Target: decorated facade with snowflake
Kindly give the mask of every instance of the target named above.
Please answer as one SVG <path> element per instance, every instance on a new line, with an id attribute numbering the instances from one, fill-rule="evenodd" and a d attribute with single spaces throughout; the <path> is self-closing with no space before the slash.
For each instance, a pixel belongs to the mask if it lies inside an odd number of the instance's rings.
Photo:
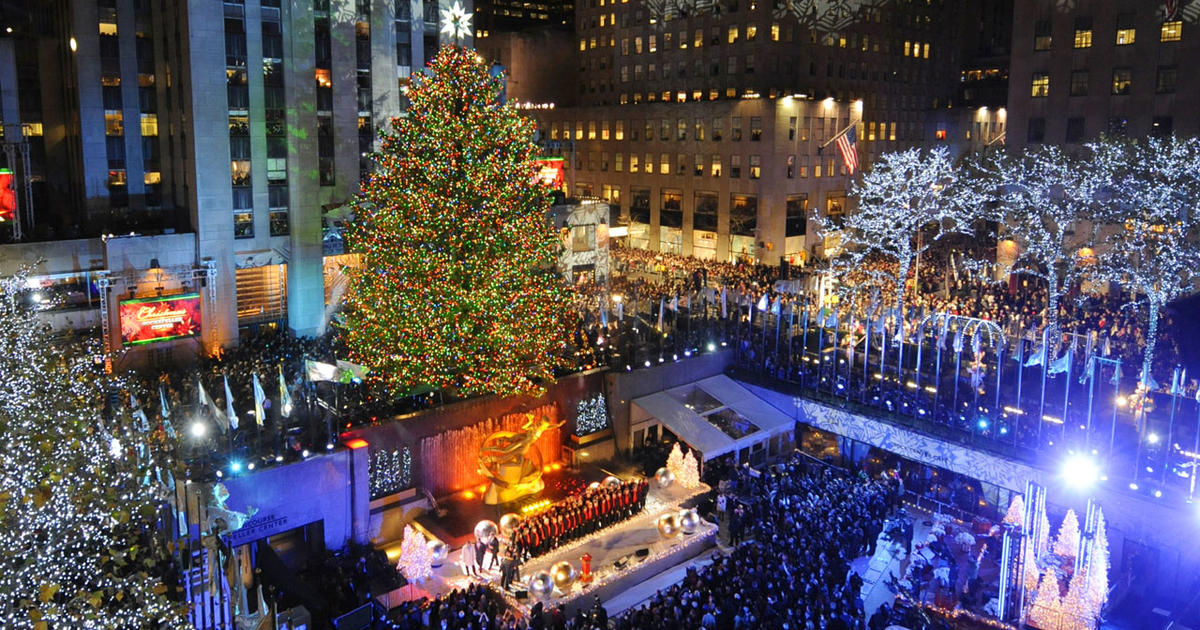
<path id="1" fill-rule="evenodd" d="M 601 393 L 578 402 L 577 406 L 575 434 L 582 437 L 602 431 L 609 428 L 609 422 L 608 411 L 605 396 Z"/>

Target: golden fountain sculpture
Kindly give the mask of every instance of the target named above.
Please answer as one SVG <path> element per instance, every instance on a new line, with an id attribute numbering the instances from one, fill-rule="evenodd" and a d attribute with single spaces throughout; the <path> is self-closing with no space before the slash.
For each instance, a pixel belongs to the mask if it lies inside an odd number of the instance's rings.
<path id="1" fill-rule="evenodd" d="M 564 423 L 552 424 L 546 416 L 538 417 L 529 412 L 519 431 L 496 431 L 483 440 L 478 457 L 480 474 L 490 481 L 483 498 L 485 504 L 493 505 L 507 503 L 524 496 L 540 492 L 545 487 L 542 478 L 543 464 L 540 452 L 532 447 L 546 430 L 561 427 Z"/>

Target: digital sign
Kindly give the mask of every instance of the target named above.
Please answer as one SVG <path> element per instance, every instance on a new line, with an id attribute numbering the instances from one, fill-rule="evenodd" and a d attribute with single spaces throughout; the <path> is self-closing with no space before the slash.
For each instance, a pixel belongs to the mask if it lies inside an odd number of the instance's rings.
<path id="1" fill-rule="evenodd" d="M 200 297 L 198 293 L 186 293 L 168 296 L 123 300 L 119 304 L 119 311 L 122 341 L 125 346 L 139 345 L 168 340 L 199 335 L 201 326 Z"/>
<path id="2" fill-rule="evenodd" d="M 14 188 L 13 174 L 11 170 L 5 168 L 0 170 L 0 222 L 7 222 L 15 220 L 16 206 L 16 196 Z"/>
<path id="3" fill-rule="evenodd" d="M 537 171 L 533 180 L 539 182 L 554 190 L 563 191 L 565 184 L 565 169 L 564 158 L 558 157 L 547 157 L 543 158 L 538 158 L 534 160 Z"/>

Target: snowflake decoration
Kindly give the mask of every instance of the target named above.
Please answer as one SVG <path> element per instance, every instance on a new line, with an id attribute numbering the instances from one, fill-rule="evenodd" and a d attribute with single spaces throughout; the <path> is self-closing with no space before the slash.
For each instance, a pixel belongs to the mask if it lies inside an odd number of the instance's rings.
<path id="1" fill-rule="evenodd" d="M 790 15 L 796 17 L 803 26 L 823 32 L 833 32 L 847 28 L 865 19 L 869 11 L 880 8 L 891 0 L 774 0 L 773 15 L 778 18 Z"/>
<path id="2" fill-rule="evenodd" d="M 456 42 L 471 36 L 471 14 L 467 12 L 457 0 L 455 2 L 448 8 L 441 9 L 441 27 L 440 32 L 446 34 Z"/>
<path id="3" fill-rule="evenodd" d="M 1061 12 L 1070 12 L 1074 11 L 1077 5 L 1077 0 L 1057 0 L 1055 4 L 1057 9 Z"/>
<path id="4" fill-rule="evenodd" d="M 577 406 L 576 427 L 575 435 L 585 436 L 608 428 L 609 424 L 605 398 L 603 394 L 599 394 L 591 398 L 580 401 Z"/>

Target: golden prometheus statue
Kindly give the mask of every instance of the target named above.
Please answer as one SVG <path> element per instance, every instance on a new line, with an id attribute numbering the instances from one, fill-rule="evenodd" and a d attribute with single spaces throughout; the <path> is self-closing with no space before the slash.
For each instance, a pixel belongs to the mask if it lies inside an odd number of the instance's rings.
<path id="1" fill-rule="evenodd" d="M 542 478 L 543 464 L 540 452 L 532 447 L 546 430 L 561 427 L 564 423 L 552 424 L 546 416 L 538 417 L 529 412 L 519 431 L 497 431 L 489 435 L 482 443 L 478 457 L 480 474 L 488 479 L 490 483 L 483 497 L 485 503 L 491 505 L 507 503 L 524 496 L 540 492 L 545 487 Z"/>

